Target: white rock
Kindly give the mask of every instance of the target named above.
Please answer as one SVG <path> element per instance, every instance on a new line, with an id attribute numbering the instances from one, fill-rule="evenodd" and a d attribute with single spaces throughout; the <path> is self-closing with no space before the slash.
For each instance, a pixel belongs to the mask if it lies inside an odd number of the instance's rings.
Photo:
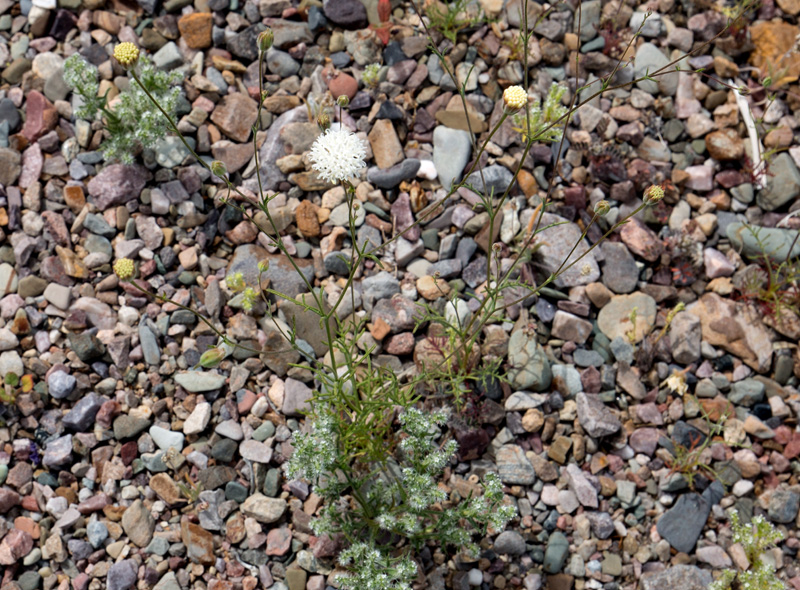
<path id="1" fill-rule="evenodd" d="M 420 167 L 417 173 L 417 177 L 429 180 L 433 180 L 437 178 L 437 171 L 433 161 L 431 160 L 420 160 Z"/>
<path id="2" fill-rule="evenodd" d="M 187 435 L 198 434 L 204 430 L 208 424 L 211 416 L 211 405 L 207 403 L 198 403 L 195 407 L 191 414 L 184 423 L 183 432 Z"/>

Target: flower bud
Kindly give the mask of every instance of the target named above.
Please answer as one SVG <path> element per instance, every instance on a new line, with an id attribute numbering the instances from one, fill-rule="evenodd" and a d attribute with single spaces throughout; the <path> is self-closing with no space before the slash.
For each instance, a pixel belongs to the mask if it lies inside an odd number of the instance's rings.
<path id="1" fill-rule="evenodd" d="M 520 86 L 509 86 L 503 93 L 503 98 L 505 106 L 510 110 L 514 111 L 524 107 L 528 101 L 528 96 L 526 91 Z"/>
<path id="2" fill-rule="evenodd" d="M 348 107 L 350 102 L 350 100 L 348 96 L 344 95 L 340 95 L 337 99 L 336 102 L 339 107 L 344 108 Z"/>
<path id="3" fill-rule="evenodd" d="M 225 357 L 225 351 L 219 347 L 215 347 L 204 352 L 201 356 L 198 364 L 204 368 L 211 369 L 217 367 Z"/>
<path id="4" fill-rule="evenodd" d="M 596 203 L 594 207 L 594 214 L 601 217 L 604 216 L 609 212 L 610 208 L 610 203 L 606 200 L 601 200 Z"/>
<path id="5" fill-rule="evenodd" d="M 222 161 L 214 160 L 210 165 L 210 169 L 213 174 L 218 177 L 222 178 L 226 175 L 227 171 L 226 165 Z"/>
<path id="6" fill-rule="evenodd" d="M 133 66 L 137 61 L 139 57 L 139 49 L 132 42 L 124 42 L 117 45 L 114 49 L 113 55 L 120 65 L 126 68 Z"/>
<path id="7" fill-rule="evenodd" d="M 114 272 L 120 280 L 127 280 L 133 278 L 135 271 L 135 265 L 132 259 L 126 258 L 119 258 L 112 267 Z"/>
<path id="8" fill-rule="evenodd" d="M 328 130 L 331 126 L 331 120 L 329 115 L 324 112 L 320 112 L 317 116 L 317 123 L 319 127 L 323 132 Z"/>
<path id="9" fill-rule="evenodd" d="M 651 205 L 655 204 L 663 198 L 665 194 L 664 189 L 660 186 L 656 185 L 652 185 L 647 189 L 645 190 L 644 197 L 645 204 Z"/>
<path id="10" fill-rule="evenodd" d="M 260 33 L 257 38 L 258 47 L 261 52 L 265 52 L 269 50 L 272 46 L 274 41 L 274 34 L 272 30 L 268 28 Z"/>
<path id="11" fill-rule="evenodd" d="M 269 268 L 269 262 L 268 260 L 258 261 L 258 268 L 259 272 L 264 273 L 265 271 L 266 273 Z"/>

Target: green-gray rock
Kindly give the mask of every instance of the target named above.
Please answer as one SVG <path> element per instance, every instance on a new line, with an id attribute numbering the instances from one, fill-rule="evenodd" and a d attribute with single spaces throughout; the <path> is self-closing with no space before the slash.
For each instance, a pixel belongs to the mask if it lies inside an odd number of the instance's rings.
<path id="1" fill-rule="evenodd" d="M 769 175 L 767 175 L 767 187 L 758 193 L 756 200 L 757 205 L 767 211 L 772 211 L 793 200 L 800 194 L 800 173 L 790 155 L 786 153 L 781 153 L 772 158 L 769 167 Z"/>
<path id="2" fill-rule="evenodd" d="M 733 222 L 727 226 L 726 235 L 736 249 L 744 256 L 750 258 L 758 258 L 766 254 L 773 262 L 780 263 L 786 260 L 791 248 L 790 258 L 800 256 L 800 238 L 797 230 L 778 228 L 767 228 L 752 226 L 739 222 Z"/>

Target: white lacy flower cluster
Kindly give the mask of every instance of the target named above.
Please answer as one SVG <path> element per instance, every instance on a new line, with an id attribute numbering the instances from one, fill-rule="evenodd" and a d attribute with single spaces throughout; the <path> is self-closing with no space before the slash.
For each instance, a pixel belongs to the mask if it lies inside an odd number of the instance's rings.
<path id="1" fill-rule="evenodd" d="M 350 131 L 343 129 L 332 129 L 328 130 L 317 138 L 311 148 L 309 156 L 313 168 L 322 179 L 332 182 L 340 182 L 345 181 L 356 175 L 365 166 L 366 150 L 363 141 Z"/>
<path id="2" fill-rule="evenodd" d="M 322 411 L 311 427 L 311 432 L 305 433 L 294 433 L 294 453 L 285 466 L 286 475 L 291 479 L 306 479 L 315 484 L 320 477 L 327 475 L 334 469 L 338 456 L 337 436 L 335 430 L 335 422 L 330 412 Z"/>
<path id="3" fill-rule="evenodd" d="M 337 580 L 343 589 L 348 590 L 411 590 L 410 582 L 415 578 L 417 571 L 416 566 L 412 560 L 406 557 L 393 560 L 385 553 L 365 542 L 360 542 L 353 544 L 339 555 L 339 564 L 350 568 L 353 573 L 337 575 Z"/>

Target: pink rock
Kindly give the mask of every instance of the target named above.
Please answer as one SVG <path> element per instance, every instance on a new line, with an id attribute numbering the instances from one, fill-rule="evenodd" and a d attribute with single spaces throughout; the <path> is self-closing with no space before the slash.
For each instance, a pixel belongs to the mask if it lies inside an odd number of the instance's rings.
<path id="1" fill-rule="evenodd" d="M 52 103 L 41 93 L 34 90 L 27 94 L 26 113 L 26 121 L 21 133 L 30 141 L 33 142 L 46 133 L 54 128 L 58 121 L 58 114 L 56 109 Z"/>
<path id="2" fill-rule="evenodd" d="M 39 179 L 42 171 L 44 160 L 39 143 L 34 143 L 24 151 L 22 157 L 22 163 L 21 172 L 18 180 L 19 188 L 26 189 Z"/>
<path id="3" fill-rule="evenodd" d="M 644 259 L 652 262 L 658 260 L 663 250 L 663 245 L 655 233 L 642 223 L 634 218 L 624 225 L 620 233 L 620 235 L 623 241 L 633 253 Z"/>
<path id="4" fill-rule="evenodd" d="M 713 248 L 706 248 L 703 255 L 706 275 L 710 279 L 721 277 L 728 277 L 734 274 L 736 268 L 725 255 Z"/>
<path id="5" fill-rule="evenodd" d="M 713 168 L 706 166 L 701 165 L 697 166 L 691 166 L 686 168 L 685 171 L 689 176 L 686 182 L 686 188 L 698 191 L 710 191 L 713 187 Z"/>
<path id="6" fill-rule="evenodd" d="M 30 534 L 20 529 L 12 529 L 4 538 L 0 546 L 0 564 L 7 565 L 12 565 L 30 552 L 33 547 L 33 540 Z"/>
<path id="7" fill-rule="evenodd" d="M 345 95 L 350 99 L 354 97 L 358 89 L 358 83 L 353 77 L 348 74 L 341 72 L 331 77 L 327 82 L 328 89 L 334 97 Z"/>

